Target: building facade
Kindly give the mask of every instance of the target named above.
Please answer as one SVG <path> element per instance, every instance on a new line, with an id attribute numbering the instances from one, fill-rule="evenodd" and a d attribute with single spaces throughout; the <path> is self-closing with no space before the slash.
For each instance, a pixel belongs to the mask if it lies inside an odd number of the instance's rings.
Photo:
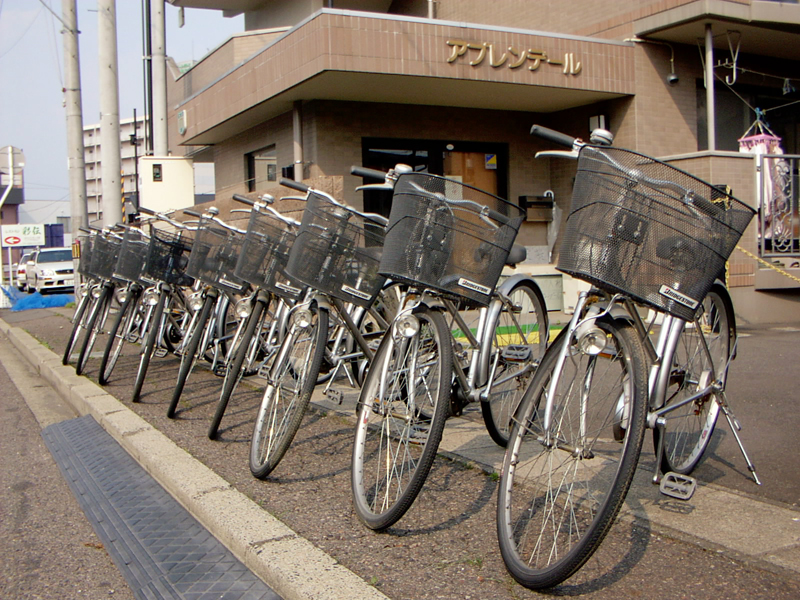
<path id="1" fill-rule="evenodd" d="M 286 173 L 331 190 L 350 203 L 386 213 L 392 198 L 375 193 L 363 197 L 354 190 L 363 181 L 348 174 L 351 164 L 386 170 L 397 163 L 459 179 L 529 208 L 519 239 L 530 251 L 526 268 L 558 288 L 547 300 L 552 308 L 568 308 L 557 292 L 573 285 L 554 270 L 575 171 L 574 162 L 554 158 L 534 159 L 535 152 L 553 147 L 528 135 L 535 122 L 588 140 L 592 127 L 603 126 L 615 134 L 615 145 L 662 159 L 716 185 L 728 186 L 735 196 L 760 210 L 729 262 L 728 281 L 741 319 L 748 323 L 800 319 L 800 255 L 797 207 L 798 110 L 791 105 L 800 99 L 800 64 L 794 51 L 800 36 L 800 4 L 794 1 L 724 0 L 575 0 L 571 1 L 399 0 L 285 0 L 170 0 L 173 5 L 245 14 L 246 31 L 230 39 L 169 84 L 169 136 L 171 153 L 214 163 L 217 204 L 224 204 L 233 193 L 287 193 L 277 182 Z M 755 133 L 781 139 L 783 188 L 767 199 L 761 174 L 770 166 L 753 153 L 740 152 L 741 139 Z M 782 222 L 775 226 L 779 205 Z"/>

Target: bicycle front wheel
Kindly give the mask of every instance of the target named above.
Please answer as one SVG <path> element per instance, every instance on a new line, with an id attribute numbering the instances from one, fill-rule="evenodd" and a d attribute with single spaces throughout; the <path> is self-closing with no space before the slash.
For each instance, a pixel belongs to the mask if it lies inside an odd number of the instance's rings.
<path id="1" fill-rule="evenodd" d="M 312 302 L 307 309 L 294 310 L 290 318 L 289 330 L 275 359 L 255 423 L 251 441 L 249 462 L 252 475 L 260 479 L 267 477 L 277 466 L 288 449 L 299 428 L 316 384 L 325 348 L 328 329 L 328 311 L 320 308 L 316 302 Z"/>
<path id="2" fill-rule="evenodd" d="M 85 325 L 85 321 L 88 314 L 89 308 L 93 301 L 90 290 L 83 296 L 82 296 L 73 318 L 73 325 L 66 347 L 65 351 L 62 357 L 62 365 L 68 365 L 73 351 L 79 337 L 79 332 Z"/>
<path id="3" fill-rule="evenodd" d="M 156 347 L 159 333 L 162 329 L 161 325 L 162 317 L 167 299 L 168 292 L 162 288 L 159 294 L 156 305 L 150 308 L 150 316 L 147 318 L 148 324 L 145 341 L 140 353 L 140 359 L 131 399 L 134 403 L 139 402 L 141 393 L 151 359 Z"/>
<path id="4" fill-rule="evenodd" d="M 441 313 L 423 305 L 413 312 L 419 324 L 418 332 L 411 337 L 393 336 L 391 325 L 380 346 L 367 373 L 359 400 L 359 413 L 352 459 L 351 480 L 355 511 L 365 525 L 374 530 L 383 530 L 397 522 L 410 508 L 426 479 L 436 455 L 449 410 L 449 399 L 452 375 L 452 344 L 445 320 Z"/>
<path id="5" fill-rule="evenodd" d="M 646 416 L 647 382 L 646 360 L 641 342 L 630 325 L 619 321 L 599 321 L 595 324 L 605 333 L 606 347 L 598 354 L 590 355 L 582 352 L 566 330 L 555 341 L 546 354 L 516 413 L 504 462 L 497 505 L 497 529 L 501 554 L 509 572 L 523 586 L 533 589 L 549 588 L 567 579 L 585 564 L 603 540 L 623 503 L 634 473 L 641 448 Z M 558 370 L 558 356 L 566 343 L 568 347 L 563 368 Z M 551 411 L 549 432 L 544 430 L 545 412 L 549 399 Z M 623 430 L 622 440 L 613 432 Z"/>
<path id="6" fill-rule="evenodd" d="M 98 381 L 102 386 L 107 384 L 120 355 L 123 345 L 133 334 L 138 314 L 138 302 L 140 294 L 134 291 L 130 290 L 121 307 L 108 334 L 108 339 L 100 365 Z"/>
<path id="7" fill-rule="evenodd" d="M 486 429 L 493 441 L 501 447 L 506 447 L 511 427 L 511 418 L 535 371 L 541 360 L 548 343 L 548 320 L 543 298 L 537 286 L 532 281 L 522 280 L 510 290 L 492 327 L 487 330 L 491 338 L 491 352 L 485 352 L 487 363 L 486 369 L 487 377 L 494 371 L 491 392 L 487 401 L 480 402 Z"/>
<path id="8" fill-rule="evenodd" d="M 669 384 L 666 394 L 665 407 L 679 406 L 663 415 L 666 420 L 664 446 L 661 464 L 662 472 L 674 472 L 687 475 L 693 471 L 701 459 L 710 441 L 720 410 L 715 393 L 710 392 L 691 402 L 680 405 L 687 398 L 698 393 L 713 383 L 718 382 L 724 387 L 725 375 L 733 337 L 733 310 L 727 290 L 720 284 L 715 284 L 704 300 L 693 322 L 687 323 L 679 339 L 672 362 Z M 657 452 L 659 446 L 661 433 L 657 427 L 654 431 L 654 443 Z"/>
<path id="9" fill-rule="evenodd" d="M 86 325 L 86 331 L 81 346 L 75 369 L 77 375 L 81 375 L 84 371 L 98 334 L 103 326 L 113 298 L 113 287 L 106 286 L 104 285 L 98 298 L 92 309 Z"/>

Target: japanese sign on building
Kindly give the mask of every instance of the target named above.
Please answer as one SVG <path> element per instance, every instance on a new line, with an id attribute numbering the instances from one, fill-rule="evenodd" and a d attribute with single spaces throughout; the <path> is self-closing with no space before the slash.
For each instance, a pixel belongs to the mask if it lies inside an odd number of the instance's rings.
<path id="1" fill-rule="evenodd" d="M 461 56 L 472 66 L 476 67 L 487 61 L 492 68 L 499 68 L 505 66 L 511 69 L 517 69 L 526 65 L 530 71 L 538 71 L 542 65 L 554 66 L 561 69 L 565 75 L 578 75 L 582 69 L 582 64 L 576 58 L 574 53 L 568 52 L 558 56 L 550 56 L 543 50 L 510 46 L 504 50 L 496 48 L 494 44 L 485 42 L 470 42 L 462 40 L 447 40 L 447 45 L 451 47 L 451 53 L 447 60 L 448 63 L 455 63 Z"/>
<path id="2" fill-rule="evenodd" d="M 13 225 L 2 225 L 0 236 L 2 237 L 2 247 L 44 246 L 45 242 L 45 228 L 44 224 L 15 224 Z"/>

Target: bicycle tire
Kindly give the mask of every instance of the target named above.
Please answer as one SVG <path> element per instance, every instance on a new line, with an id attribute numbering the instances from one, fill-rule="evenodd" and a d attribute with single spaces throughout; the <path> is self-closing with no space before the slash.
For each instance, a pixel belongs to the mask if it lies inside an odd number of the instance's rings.
<path id="1" fill-rule="evenodd" d="M 113 291 L 113 286 L 104 285 L 94 305 L 87 321 L 84 335 L 75 368 L 76 374 L 81 375 L 84 371 L 98 334 L 101 327 L 105 319 L 105 313 L 109 310 Z"/>
<path id="2" fill-rule="evenodd" d="M 149 366 L 157 341 L 159 333 L 161 329 L 161 319 L 169 292 L 165 289 L 161 289 L 159 293 L 159 297 L 151 315 L 149 322 L 145 343 L 141 350 L 140 359 L 133 391 L 131 401 L 135 403 L 140 401 L 140 396 Z"/>
<path id="3" fill-rule="evenodd" d="M 130 321 L 135 318 L 137 306 L 140 294 L 131 290 L 128 294 L 109 331 L 108 338 L 100 364 L 99 369 L 98 381 L 102 386 L 107 384 L 119 358 L 123 346 L 127 337 L 130 333 Z"/>
<path id="4" fill-rule="evenodd" d="M 529 366 L 538 366 L 547 347 L 549 331 L 548 319 L 544 299 L 537 285 L 529 280 L 520 280 L 507 294 L 511 301 L 511 305 L 504 303 L 493 325 L 486 330 L 491 333 L 491 347 L 483 350 L 486 378 L 490 375 L 493 361 L 497 358 L 494 379 L 503 383 L 493 384 L 489 398 L 481 403 L 482 414 L 487 431 L 494 442 L 501 447 L 506 447 L 511 428 L 511 419 L 520 400 L 532 379 L 533 371 L 527 370 Z M 527 358 L 516 358 L 508 350 L 528 352 Z M 512 376 L 515 370 L 524 372 L 521 376 Z"/>
<path id="5" fill-rule="evenodd" d="M 692 323 L 687 323 L 681 335 L 672 360 L 664 362 L 673 364 L 664 407 L 676 404 L 716 379 L 720 381 L 724 390 L 725 373 L 732 346 L 734 313 L 729 294 L 723 284 L 715 283 L 704 300 Z M 663 415 L 666 421 L 664 446 L 661 463 L 662 471 L 688 475 L 696 468 L 710 442 L 720 410 L 715 394 L 711 394 Z M 653 432 L 654 448 L 658 451 L 661 433 L 658 427 Z"/>
<path id="6" fill-rule="evenodd" d="M 92 303 L 92 298 L 89 290 L 86 296 L 83 296 L 80 301 L 73 317 L 73 326 L 69 337 L 67 343 L 65 351 L 62 357 L 62 365 L 68 365 L 73 351 L 78 339 L 80 331 L 84 324 L 83 319 L 87 309 Z"/>
<path id="7" fill-rule="evenodd" d="M 365 379 L 359 400 L 359 411 L 351 464 L 351 484 L 356 514 L 367 527 L 374 530 L 384 530 L 398 521 L 412 505 L 426 480 L 436 455 L 449 410 L 453 355 L 450 334 L 444 318 L 440 312 L 421 304 L 413 313 L 419 321 L 419 331 L 412 337 L 395 339 L 391 334 L 384 336 Z"/>
<path id="8" fill-rule="evenodd" d="M 266 302 L 256 301 L 249 316 L 243 333 L 234 348 L 234 357 L 232 362 L 227 368 L 220 396 L 211 422 L 208 429 L 207 434 L 209 439 L 216 439 L 221 421 L 227 408 L 230 399 L 242 376 L 244 362 L 250 349 L 250 344 L 261 321 L 269 300 Z"/>
<path id="9" fill-rule="evenodd" d="M 632 326 L 625 321 L 599 320 L 595 324 L 605 332 L 607 345 L 601 354 L 592 357 L 582 353 L 564 329 L 546 353 L 515 415 L 515 421 L 504 460 L 497 505 L 497 532 L 502 557 L 509 572 L 516 581 L 530 589 L 550 588 L 569 578 L 587 562 L 604 539 L 624 501 L 637 465 L 645 427 L 647 403 L 647 379 L 646 358 L 641 341 Z M 626 399 L 624 437 L 618 441 L 613 434 L 617 413 L 614 409 L 621 397 Z M 546 396 L 552 399 L 551 440 L 545 438 L 542 423 Z M 547 389 L 558 366 L 559 354 L 565 343 L 570 345 L 555 390 Z M 580 397 L 586 397 L 588 402 L 582 411 Z"/>
<path id="10" fill-rule="evenodd" d="M 295 326 L 291 321 L 289 325 L 290 331 L 286 336 L 271 370 L 270 378 L 265 390 L 254 425 L 249 456 L 250 471 L 256 478 L 263 479 L 273 471 L 283 458 L 299 428 L 314 390 L 324 351 L 328 329 L 328 311 L 313 301 L 308 307 L 312 317 L 307 331 L 292 331 Z M 299 314 L 294 311 L 292 320 Z"/>
<path id="11" fill-rule="evenodd" d="M 177 406 L 179 402 L 188 377 L 196 362 L 196 356 L 201 339 L 204 336 L 206 327 L 209 321 L 211 312 L 217 300 L 217 296 L 206 295 L 200 310 L 199 315 L 193 326 L 188 343 L 183 350 L 183 354 L 175 387 L 166 413 L 168 418 L 173 419 L 177 413 Z"/>

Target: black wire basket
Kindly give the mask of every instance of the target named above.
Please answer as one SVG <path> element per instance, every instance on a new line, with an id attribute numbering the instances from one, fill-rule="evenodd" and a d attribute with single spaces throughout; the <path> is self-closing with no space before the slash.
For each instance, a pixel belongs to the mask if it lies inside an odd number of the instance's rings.
<path id="1" fill-rule="evenodd" d="M 106 234 L 97 234 L 94 238 L 92 247 L 91 258 L 91 262 L 89 268 L 89 275 L 97 279 L 111 280 L 122 242 L 121 238 Z"/>
<path id="2" fill-rule="evenodd" d="M 488 304 L 525 215 L 521 208 L 489 193 L 453 180 L 425 173 L 408 173 L 400 176 L 395 186 L 380 272 L 393 280 L 436 290 L 448 296 Z"/>
<path id="3" fill-rule="evenodd" d="M 193 278 L 187 274 L 188 256 L 191 251 L 193 242 L 191 235 L 185 231 L 174 232 L 158 228 L 151 224 L 147 259 L 139 279 L 144 283 L 150 285 L 160 282 L 182 286 L 192 286 Z"/>
<path id="4" fill-rule="evenodd" d="M 92 250 L 94 245 L 94 235 L 78 235 L 77 243 L 79 254 L 78 273 L 86 277 L 91 277 L 90 269 L 91 265 Z"/>
<path id="5" fill-rule="evenodd" d="M 301 294 L 305 286 L 289 277 L 285 272 L 289 254 L 297 235 L 297 227 L 291 227 L 268 210 L 255 208 L 251 212 L 247 232 L 235 271 L 235 275 L 255 287 L 267 290 L 285 299 L 297 299 Z M 286 210 L 282 209 L 277 211 L 282 215 L 297 220 L 302 219 L 303 210 Z"/>
<path id="6" fill-rule="evenodd" d="M 285 271 L 292 278 L 312 288 L 339 299 L 359 306 L 370 307 L 386 279 L 378 271 L 384 231 L 382 227 L 332 203 L 325 196 L 311 192 L 308 196 L 301 226 L 290 252 Z"/>
<path id="7" fill-rule="evenodd" d="M 131 227 L 127 227 L 124 233 L 117 260 L 113 273 L 114 277 L 120 280 L 134 283 L 139 282 L 141 275 L 147 261 L 150 243 L 148 237 L 139 229 Z"/>
<path id="8" fill-rule="evenodd" d="M 724 268 L 726 262 L 755 213 L 753 209 L 721 190 L 681 170 L 652 158 L 623 149 L 587 146 L 581 150 L 570 213 L 567 218 L 557 269 L 612 293 L 623 293 L 643 304 L 686 320 L 692 320 L 698 306 Z"/>
<path id="9" fill-rule="evenodd" d="M 244 234 L 226 229 L 210 219 L 202 218 L 196 233 L 186 272 L 192 277 L 218 289 L 240 293 L 246 290 L 248 283 L 235 275 L 236 265 L 242 250 L 244 239 Z"/>

